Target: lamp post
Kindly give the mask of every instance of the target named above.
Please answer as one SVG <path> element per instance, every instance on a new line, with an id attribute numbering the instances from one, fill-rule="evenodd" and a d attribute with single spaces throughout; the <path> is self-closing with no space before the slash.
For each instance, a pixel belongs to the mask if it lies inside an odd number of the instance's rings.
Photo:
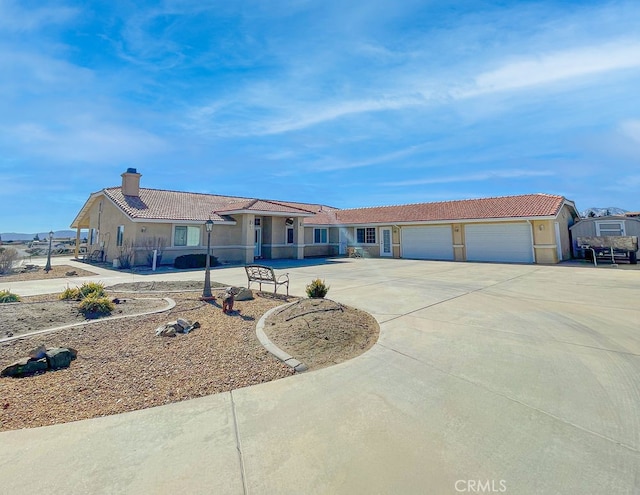
<path id="1" fill-rule="evenodd" d="M 54 233 L 55 232 L 51 231 L 49 233 L 49 241 L 48 252 L 47 261 L 44 270 L 47 274 L 52 269 L 51 264 L 51 259 L 52 241 Z"/>
<path id="2" fill-rule="evenodd" d="M 207 234 L 207 249 L 205 269 L 205 278 L 204 287 L 201 299 L 204 300 L 209 300 L 214 299 L 212 295 L 211 289 L 210 278 L 210 246 L 211 234 L 213 225 L 213 221 L 209 218 L 205 223 Z"/>

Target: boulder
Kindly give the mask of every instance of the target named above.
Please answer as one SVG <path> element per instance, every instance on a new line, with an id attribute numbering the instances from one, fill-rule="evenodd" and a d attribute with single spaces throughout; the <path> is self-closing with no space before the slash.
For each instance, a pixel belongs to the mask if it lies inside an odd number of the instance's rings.
<path id="1" fill-rule="evenodd" d="M 77 355 L 77 351 L 73 349 L 69 348 L 48 348 L 46 354 L 46 360 L 50 369 L 57 369 L 66 368 L 70 366 L 72 360 L 76 359 Z"/>
<path id="2" fill-rule="evenodd" d="M 186 333 L 185 331 L 186 329 L 190 329 L 192 325 L 190 321 L 180 318 L 178 318 L 175 323 L 176 327 L 176 331 L 180 332 L 181 333 Z"/>
<path id="3" fill-rule="evenodd" d="M 234 297 L 235 301 L 240 301 L 251 300 L 254 298 L 253 295 L 252 290 L 247 288 L 236 288 L 237 292 Z"/>
<path id="4" fill-rule="evenodd" d="M 8 366 L 0 372 L 0 376 L 16 377 L 20 377 L 42 371 L 46 371 L 48 367 L 47 359 L 43 357 L 39 359 L 29 358 L 23 358 Z"/>
<path id="5" fill-rule="evenodd" d="M 176 330 L 173 324 L 166 324 L 156 329 L 155 334 L 156 336 L 167 337 L 175 337 L 176 335 Z"/>
<path id="6" fill-rule="evenodd" d="M 171 337 L 175 337 L 177 333 L 181 333 L 186 334 L 195 329 L 200 328 L 199 322 L 192 323 L 188 320 L 179 318 L 175 321 L 173 321 L 159 327 L 155 331 L 155 336 Z"/>

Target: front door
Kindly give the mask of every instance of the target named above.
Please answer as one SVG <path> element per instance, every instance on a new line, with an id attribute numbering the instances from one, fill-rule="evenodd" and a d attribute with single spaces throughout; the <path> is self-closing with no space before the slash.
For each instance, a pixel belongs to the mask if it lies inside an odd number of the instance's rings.
<path id="1" fill-rule="evenodd" d="M 262 238 L 261 231 L 261 227 L 255 227 L 254 242 L 254 258 L 260 258 L 261 256 Z"/>
<path id="2" fill-rule="evenodd" d="M 347 233 L 345 229 L 340 227 L 339 232 L 339 255 L 346 255 L 347 251 L 347 246 L 348 242 Z"/>
<path id="3" fill-rule="evenodd" d="M 392 256 L 393 252 L 392 241 L 392 232 L 391 228 L 381 228 L 381 238 L 380 255 L 388 257 Z"/>

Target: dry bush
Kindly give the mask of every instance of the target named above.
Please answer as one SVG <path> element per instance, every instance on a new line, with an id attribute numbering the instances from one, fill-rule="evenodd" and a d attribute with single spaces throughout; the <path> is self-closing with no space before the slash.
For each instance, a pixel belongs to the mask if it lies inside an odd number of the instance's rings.
<path id="1" fill-rule="evenodd" d="M 6 274 L 11 272 L 14 265 L 18 261 L 19 257 L 18 251 L 16 249 L 9 247 L 0 247 L 0 274 Z"/>

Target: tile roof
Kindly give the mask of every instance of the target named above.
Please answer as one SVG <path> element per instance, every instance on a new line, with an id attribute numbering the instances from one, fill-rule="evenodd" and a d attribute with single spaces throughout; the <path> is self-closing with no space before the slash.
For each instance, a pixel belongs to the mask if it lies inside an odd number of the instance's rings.
<path id="1" fill-rule="evenodd" d="M 310 218 L 305 219 L 305 223 L 311 225 L 336 225 L 381 223 L 425 222 L 432 221 L 517 218 L 556 216 L 565 201 L 565 197 L 545 194 L 530 194 L 524 195 L 426 203 L 323 211 Z"/>
<path id="2" fill-rule="evenodd" d="M 265 211 L 276 213 L 298 215 L 308 214 L 319 210 L 322 206 L 303 203 L 280 202 L 258 199 L 164 190 L 140 188 L 139 197 L 123 195 L 120 186 L 103 189 L 104 194 L 112 200 L 126 213 L 133 219 L 199 221 L 205 221 L 209 218 L 215 221 L 231 220 L 226 213 L 240 210 Z"/>

